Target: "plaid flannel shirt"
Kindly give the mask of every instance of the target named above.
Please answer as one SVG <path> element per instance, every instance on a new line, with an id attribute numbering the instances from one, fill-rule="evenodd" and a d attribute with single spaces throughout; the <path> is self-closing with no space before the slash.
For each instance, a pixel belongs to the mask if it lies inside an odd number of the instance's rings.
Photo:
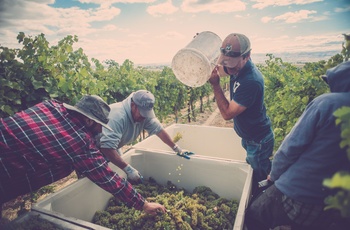
<path id="1" fill-rule="evenodd" d="M 3 203 L 18 196 L 37 189 L 45 185 L 49 184 L 70 174 L 74 169 L 83 174 L 103 189 L 109 192 L 124 202 L 131 207 L 141 210 L 144 203 L 144 198 L 124 179 L 115 172 L 111 170 L 102 154 L 96 146 L 94 137 L 86 128 L 83 123 L 71 115 L 59 101 L 51 100 L 36 105 L 10 117 L 0 119 L 0 203 Z"/>

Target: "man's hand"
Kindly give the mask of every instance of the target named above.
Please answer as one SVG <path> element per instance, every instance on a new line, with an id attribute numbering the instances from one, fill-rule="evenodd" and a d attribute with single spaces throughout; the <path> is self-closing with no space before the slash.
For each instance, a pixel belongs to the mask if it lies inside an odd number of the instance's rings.
<path id="1" fill-rule="evenodd" d="M 143 181 L 143 176 L 134 168 L 130 165 L 128 164 L 123 170 L 127 175 L 127 180 L 131 183 L 142 183 Z"/>
<path id="2" fill-rule="evenodd" d="M 194 153 L 188 151 L 184 151 L 177 145 L 176 144 L 173 148 L 173 149 L 176 153 L 178 156 L 183 157 L 187 159 L 190 159 L 190 155 L 193 155 Z"/>
<path id="3" fill-rule="evenodd" d="M 166 208 L 162 205 L 158 203 L 149 202 L 145 201 L 143 208 L 144 211 L 148 214 L 153 215 L 153 216 L 158 214 L 159 213 L 164 213 L 166 212 Z"/>
<path id="4" fill-rule="evenodd" d="M 219 68 L 219 66 L 215 66 L 215 67 L 212 72 L 211 75 L 211 76 L 208 81 L 209 81 L 209 83 L 213 85 L 217 85 L 220 84 Z"/>

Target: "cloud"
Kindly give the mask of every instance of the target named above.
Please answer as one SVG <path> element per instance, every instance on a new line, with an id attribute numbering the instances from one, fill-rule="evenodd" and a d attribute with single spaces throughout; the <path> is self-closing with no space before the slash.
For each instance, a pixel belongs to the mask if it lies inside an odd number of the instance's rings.
<path id="1" fill-rule="evenodd" d="M 327 34 L 319 34 L 304 36 L 298 36 L 294 38 L 286 35 L 282 35 L 278 37 L 251 37 L 252 46 L 254 53 L 277 53 L 288 52 L 292 53 L 299 52 L 313 52 L 341 50 L 341 45 L 344 39 L 340 32 L 336 33 L 332 32 Z M 266 46 L 266 44 L 274 44 L 273 48 L 270 46 Z"/>
<path id="2" fill-rule="evenodd" d="M 16 21 L 21 20 L 38 20 L 43 19 L 43 17 L 55 16 L 56 15 L 53 9 L 47 5 L 53 1 L 45 1 L 45 4 L 32 1 L 18 0 L 19 1 L 6 0 L 2 0 L 0 4 L 0 25 L 2 28 L 13 25 Z"/>
<path id="3" fill-rule="evenodd" d="M 169 15 L 174 13 L 178 11 L 178 7 L 176 7 L 172 4 L 171 0 L 169 0 L 166 2 L 155 5 L 150 6 L 147 8 L 147 12 L 151 15 L 156 17 L 158 16 L 165 15 Z"/>
<path id="4" fill-rule="evenodd" d="M 181 10 L 186 13 L 198 13 L 202 12 L 219 13 L 227 13 L 241 11 L 243 11 L 247 8 L 244 2 L 240 0 L 215 0 L 211 1 L 205 0 L 184 0 L 181 6 Z M 147 7 L 147 11 L 150 15 L 155 16 L 168 15 L 176 13 L 179 9 L 172 4 L 171 0 L 167 0 L 169 1 L 163 3 Z"/>
<path id="5" fill-rule="evenodd" d="M 133 40 L 120 40 L 114 37 L 112 38 L 97 38 L 99 39 L 84 37 L 81 39 L 79 39 L 79 44 L 74 44 L 84 48 L 84 53 L 86 53 L 88 57 L 92 57 L 97 59 L 101 61 L 104 61 L 108 59 L 116 60 L 117 62 L 121 62 L 120 56 L 125 57 L 125 53 L 133 52 L 137 52 L 136 49 L 141 47 L 139 41 Z"/>
<path id="6" fill-rule="evenodd" d="M 343 8 L 336 8 L 335 7 L 334 12 L 339 13 L 346 12 L 350 11 L 350 5 L 348 6 L 347 6 Z"/>
<path id="7" fill-rule="evenodd" d="M 109 6 L 115 3 L 152 3 L 156 1 L 157 0 L 78 0 L 79 2 L 84 3 L 93 3 L 99 5 L 104 5 Z"/>
<path id="8" fill-rule="evenodd" d="M 320 21 L 324 21 L 329 19 L 330 18 L 326 15 L 320 15 L 322 16 L 317 16 L 310 18 L 310 21 L 315 22 Z"/>
<path id="9" fill-rule="evenodd" d="M 286 6 L 294 4 L 299 5 L 303 5 L 317 2 L 321 2 L 324 0 L 251 0 L 257 4 L 253 4 L 252 7 L 253 8 L 259 9 L 263 9 L 269 6 Z"/>
<path id="10" fill-rule="evenodd" d="M 246 9 L 246 5 L 243 1 L 239 0 L 214 0 L 210 2 L 211 1 L 203 0 L 184 0 L 181 6 L 182 12 L 193 13 L 205 12 L 206 11 L 212 13 L 227 13 L 232 12 L 243 11 Z"/>
<path id="11" fill-rule="evenodd" d="M 120 14 L 121 10 L 119 8 L 113 7 L 109 7 L 101 5 L 101 7 L 100 7 L 95 10 L 92 9 L 88 10 L 88 14 L 86 16 L 86 20 L 89 21 L 108 21 L 112 19 L 116 16 Z"/>
<path id="12" fill-rule="evenodd" d="M 261 21 L 264 23 L 267 23 L 271 21 L 273 18 L 271 17 L 266 16 L 262 18 L 261 17 Z"/>
<path id="13" fill-rule="evenodd" d="M 157 36 L 157 38 L 167 40 L 175 40 L 173 41 L 178 40 L 184 39 L 187 37 L 175 31 L 170 31 L 164 34 L 160 34 L 162 35 Z"/>
<path id="14" fill-rule="evenodd" d="M 288 12 L 284 14 L 277 16 L 272 19 L 274 21 L 283 21 L 287 23 L 296 23 L 305 20 L 309 19 L 310 20 L 314 18 L 311 16 L 310 15 L 318 13 L 316 11 L 304 10 L 299 10 L 301 11 L 292 12 Z"/>
<path id="15" fill-rule="evenodd" d="M 84 10 L 77 7 L 63 8 L 54 8 L 48 5 L 53 3 L 55 1 L 47 0 L 39 0 L 33 1 L 19 0 L 15 1 L 5 0 L 0 5 L 5 8 L 4 13 L 1 13 L 0 20 L 0 25 L 3 29 L 2 34 L 7 30 L 15 31 L 17 33 L 20 31 L 27 33 L 43 33 L 48 35 L 55 34 L 59 36 L 65 36 L 69 34 L 79 34 L 80 37 L 97 31 L 91 27 L 91 23 L 95 22 L 108 21 L 112 19 L 120 14 L 120 9 L 112 6 L 102 5 L 96 8 Z"/>

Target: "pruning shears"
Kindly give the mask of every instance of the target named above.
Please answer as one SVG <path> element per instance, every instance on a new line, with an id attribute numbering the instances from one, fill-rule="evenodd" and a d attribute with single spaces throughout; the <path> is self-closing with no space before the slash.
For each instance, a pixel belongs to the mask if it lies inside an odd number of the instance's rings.
<path id="1" fill-rule="evenodd" d="M 177 153 L 178 156 L 188 159 L 190 159 L 190 155 L 194 155 L 194 153 L 192 152 L 186 151 L 184 151 L 180 153 Z"/>

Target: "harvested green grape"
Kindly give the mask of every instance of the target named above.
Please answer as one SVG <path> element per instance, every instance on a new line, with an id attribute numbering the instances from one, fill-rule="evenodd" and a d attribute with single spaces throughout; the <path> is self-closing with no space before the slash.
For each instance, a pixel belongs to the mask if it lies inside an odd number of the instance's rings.
<path id="1" fill-rule="evenodd" d="M 177 132 L 173 139 L 174 144 L 175 143 L 179 141 L 181 138 L 182 140 L 182 134 L 178 132 Z"/>
<path id="2" fill-rule="evenodd" d="M 239 205 L 237 201 L 221 198 L 208 187 L 204 186 L 199 186 L 194 189 L 192 193 L 187 192 L 186 190 L 177 188 L 172 182 L 168 181 L 166 186 L 159 185 L 153 178 L 150 178 L 142 184 L 134 186 L 140 194 L 147 198 L 148 202 L 156 202 L 164 205 L 168 211 L 167 213 L 160 213 L 156 216 L 149 215 L 141 211 L 129 208 L 123 203 L 112 197 L 105 211 L 97 211 L 93 219 L 93 223 L 113 229 L 128 229 L 132 230 L 141 229 L 145 230 L 152 229 L 164 230 L 191 229 L 197 230 L 214 229 L 233 229 L 233 226 Z"/>

